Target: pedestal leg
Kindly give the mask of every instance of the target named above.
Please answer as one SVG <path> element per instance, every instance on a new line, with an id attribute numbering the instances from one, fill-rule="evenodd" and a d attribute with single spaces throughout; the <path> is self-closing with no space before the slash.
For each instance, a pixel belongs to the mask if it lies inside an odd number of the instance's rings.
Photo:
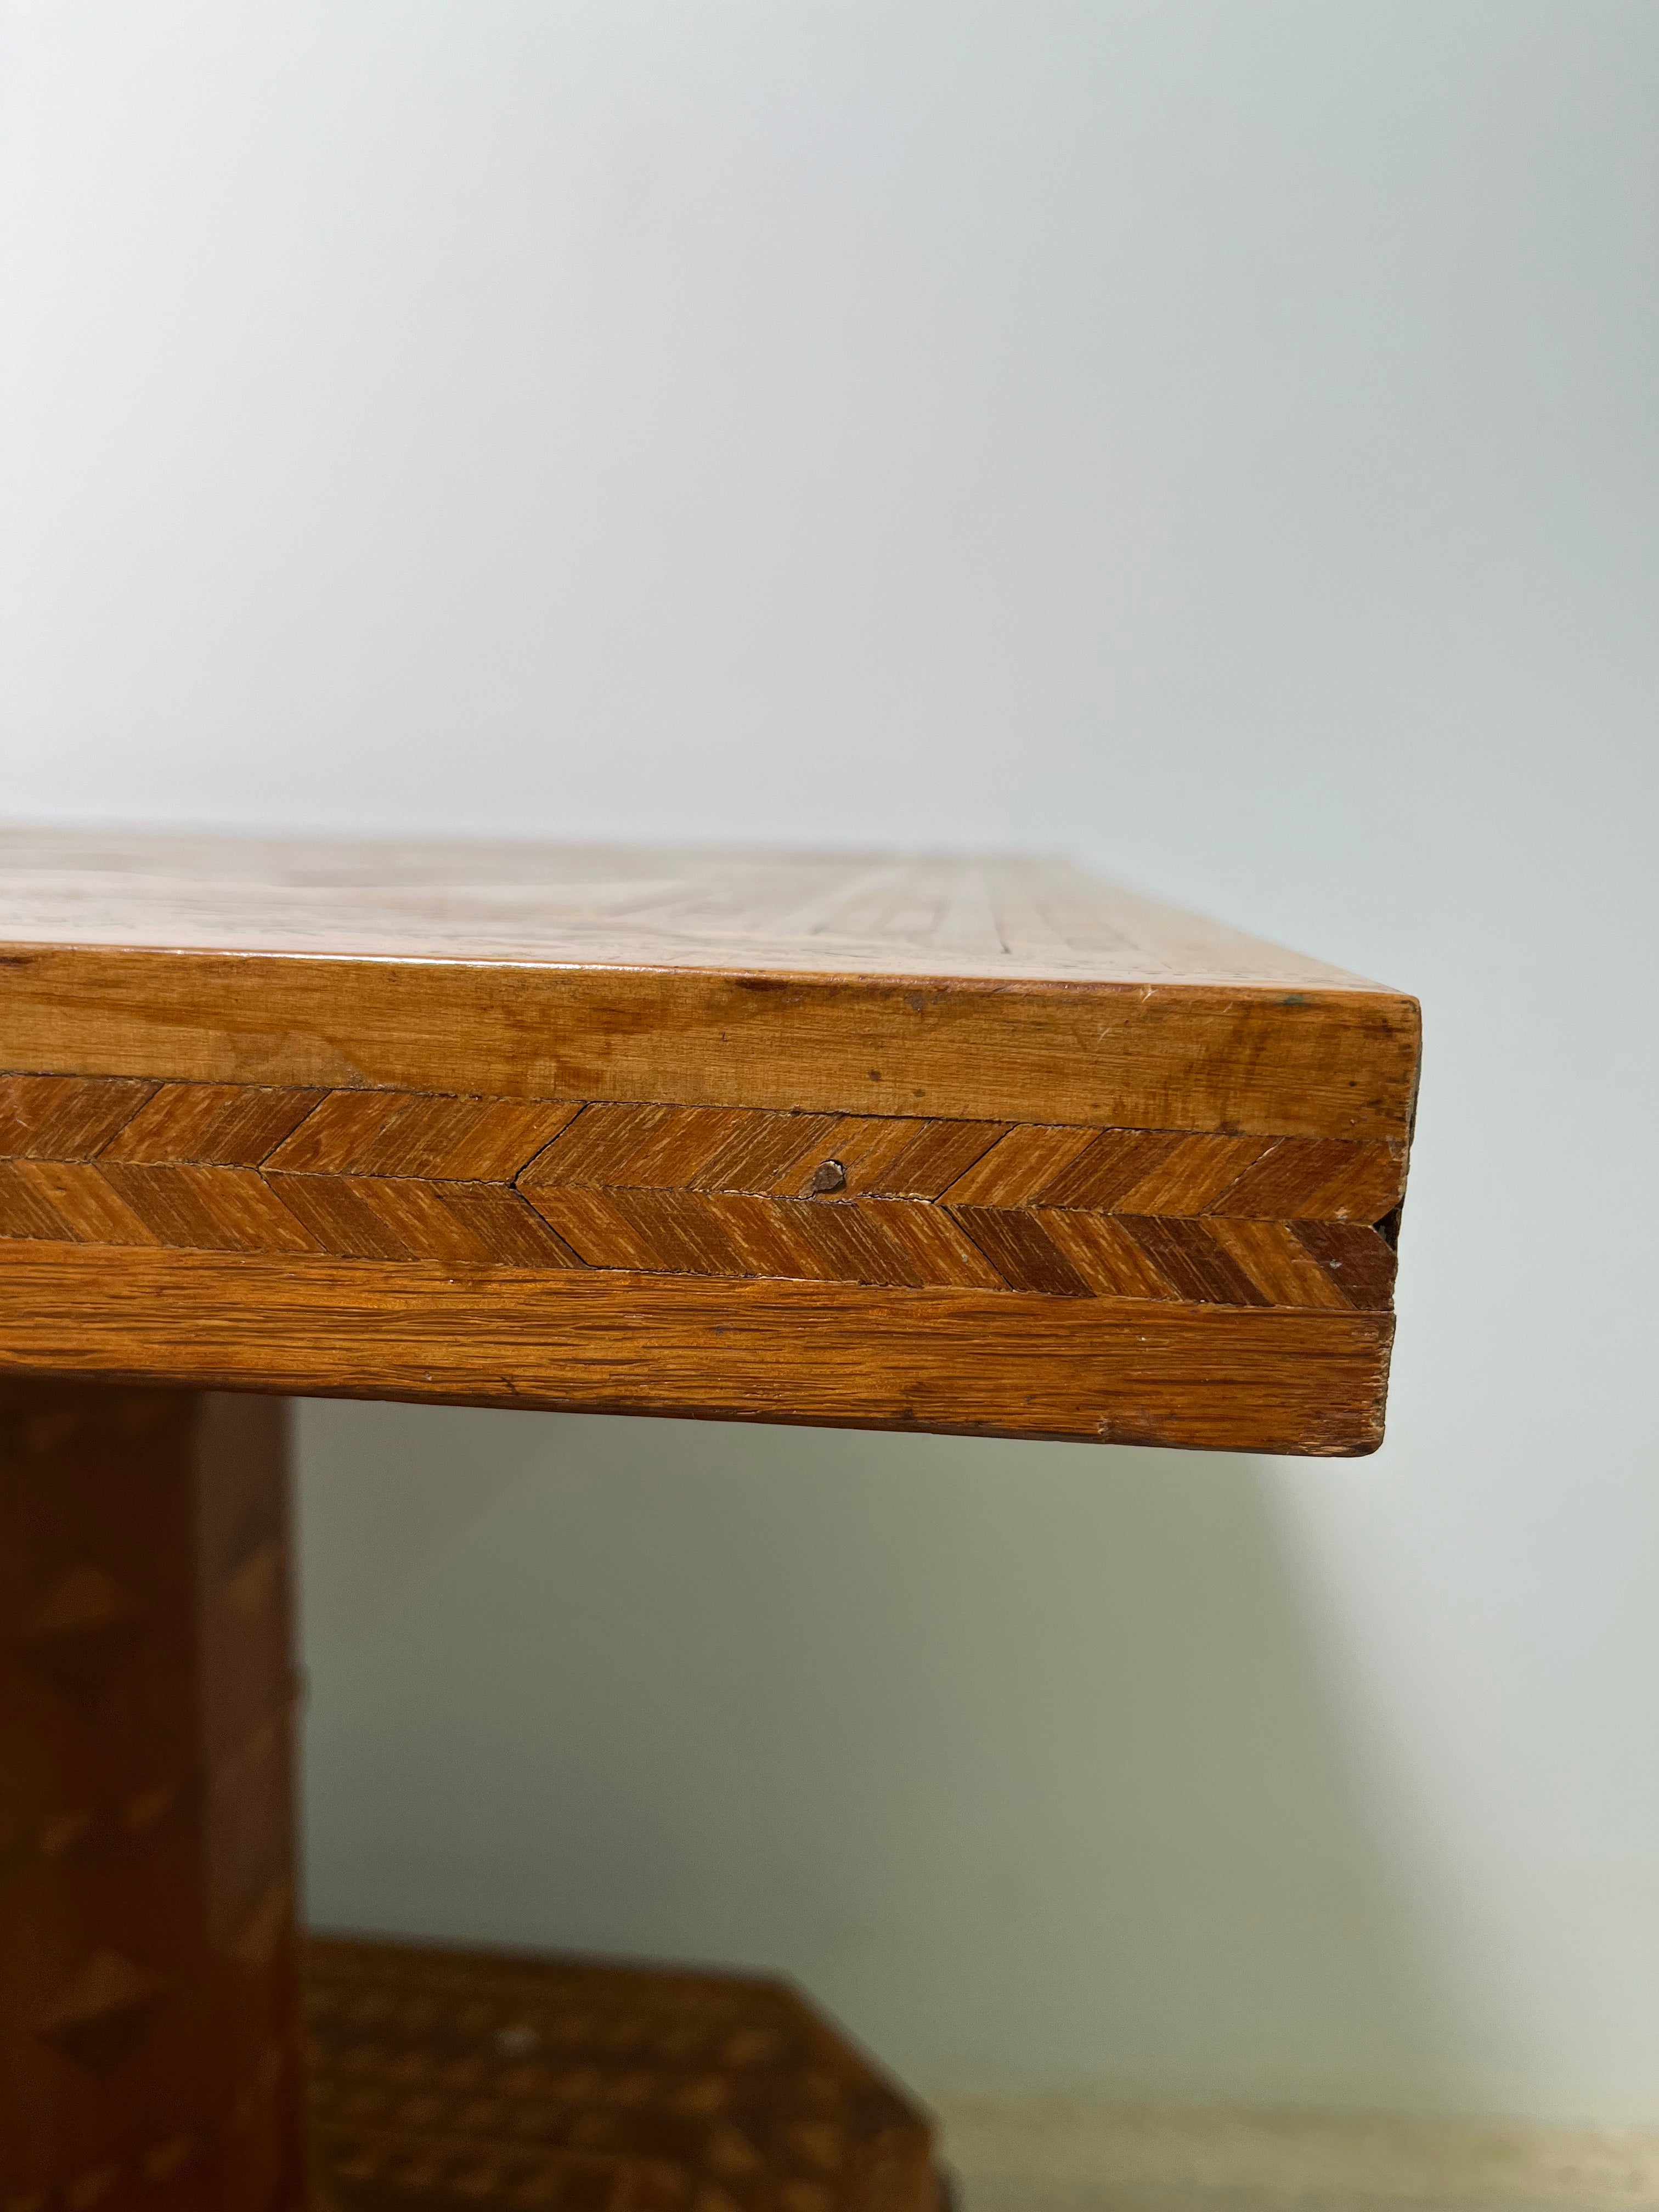
<path id="1" fill-rule="evenodd" d="M 0 2209 L 21 2212 L 296 2212 L 303 2201 L 291 1765 L 292 1685 L 283 1405 L 270 1399 L 0 1381 Z"/>

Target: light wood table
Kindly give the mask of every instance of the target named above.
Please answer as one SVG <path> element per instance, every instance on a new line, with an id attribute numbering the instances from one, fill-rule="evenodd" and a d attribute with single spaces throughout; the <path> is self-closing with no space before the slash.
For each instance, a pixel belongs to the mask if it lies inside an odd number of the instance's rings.
<path id="1" fill-rule="evenodd" d="M 1411 999 L 1042 862 L 232 840 L 33 830 L 0 835 L 0 2207 L 6 2212 L 285 2212 L 301 2200 L 283 1395 L 319 1394 L 1323 1455 L 1364 1453 L 1380 1440 L 1419 1027 Z M 776 1990 L 612 1969 L 604 2003 L 571 1966 L 334 1949 L 317 1961 L 325 2137 L 342 2203 L 544 2203 L 618 2212 L 920 2212 L 932 2197 L 924 2129 L 844 2047 L 782 2021 Z M 772 2125 L 732 2070 L 773 2033 Z"/>

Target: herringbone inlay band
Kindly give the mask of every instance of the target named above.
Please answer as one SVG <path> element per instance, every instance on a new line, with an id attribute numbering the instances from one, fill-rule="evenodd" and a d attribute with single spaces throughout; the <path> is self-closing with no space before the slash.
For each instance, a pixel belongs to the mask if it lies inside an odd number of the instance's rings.
<path id="1" fill-rule="evenodd" d="M 1390 1143 L 647 1104 L 593 1103 L 15 1073 L 0 1079 L 0 1237 L 105 1245 L 573 1269 L 603 1269 L 1369 1311 L 1389 1305 L 1395 1258 L 1383 1224 L 1404 1187 L 1404 1147 Z"/>

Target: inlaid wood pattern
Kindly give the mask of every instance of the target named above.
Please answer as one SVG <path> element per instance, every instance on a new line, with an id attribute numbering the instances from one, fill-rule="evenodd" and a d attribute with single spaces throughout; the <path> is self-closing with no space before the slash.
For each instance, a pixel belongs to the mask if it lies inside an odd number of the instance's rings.
<path id="1" fill-rule="evenodd" d="M 1410 996 L 1091 878 L 1058 857 L 638 851 L 427 840 L 368 842 L 0 830 L 0 1370 L 587 1409 L 1314 1452 L 1365 1451 L 1379 1440 L 1390 1347 L 1395 1228 L 1415 1109 L 1421 1016 Z"/>
<path id="2" fill-rule="evenodd" d="M 330 1939 L 310 1946 L 308 1985 L 315 2180 L 313 2212 L 446 2212 L 446 2208 L 558 2208 L 558 2212 L 938 2212 L 941 2198 L 927 2118 L 787 1985 L 742 1978 Z"/>
<path id="3" fill-rule="evenodd" d="M 0 1237 L 30 1240 L 352 1260 L 647 1273 L 1262 1307 L 1384 1311 L 1390 1303 L 1395 1258 L 1386 1225 L 1404 1188 L 1405 1148 L 1397 1142 L 627 1103 L 519 1100 L 365 1090 L 332 1091 L 18 1073 L 0 1079 Z"/>
<path id="4" fill-rule="evenodd" d="M 1419 1010 L 1407 996 L 1092 878 L 1059 857 L 620 850 L 511 843 L 253 839 L 35 828 L 0 830 L 0 1066 L 84 1074 L 627 1103 L 635 1100 L 1154 1129 L 1403 1139 L 1410 1131 L 1418 1058 Z"/>
<path id="5" fill-rule="evenodd" d="M 300 2112 L 289 1759 L 290 1672 L 282 1407 L 269 1401 L 0 1380 L 0 2204 L 8 2211 L 301 2212 Z M 93 1146 L 108 1134 L 107 1098 L 65 1095 L 52 1115 L 52 1141 Z"/>
<path id="6" fill-rule="evenodd" d="M 635 969 L 667 966 L 1018 980 L 1246 981 L 1305 991 L 1329 986 L 1376 991 L 1353 975 L 1094 878 L 1058 855 L 961 855 L 629 848 L 472 841 L 319 841 L 0 825 L 0 940 L 52 945 L 101 944 L 527 963 L 551 959 Z"/>

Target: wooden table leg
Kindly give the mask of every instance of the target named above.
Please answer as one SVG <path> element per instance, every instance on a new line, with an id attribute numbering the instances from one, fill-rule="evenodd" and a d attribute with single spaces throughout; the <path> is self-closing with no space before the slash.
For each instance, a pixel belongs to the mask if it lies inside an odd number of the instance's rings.
<path id="1" fill-rule="evenodd" d="M 27 2212 L 296 2212 L 303 2201 L 291 1759 L 292 1675 L 283 1405 L 263 1398 L 0 1381 L 0 2209 Z"/>

